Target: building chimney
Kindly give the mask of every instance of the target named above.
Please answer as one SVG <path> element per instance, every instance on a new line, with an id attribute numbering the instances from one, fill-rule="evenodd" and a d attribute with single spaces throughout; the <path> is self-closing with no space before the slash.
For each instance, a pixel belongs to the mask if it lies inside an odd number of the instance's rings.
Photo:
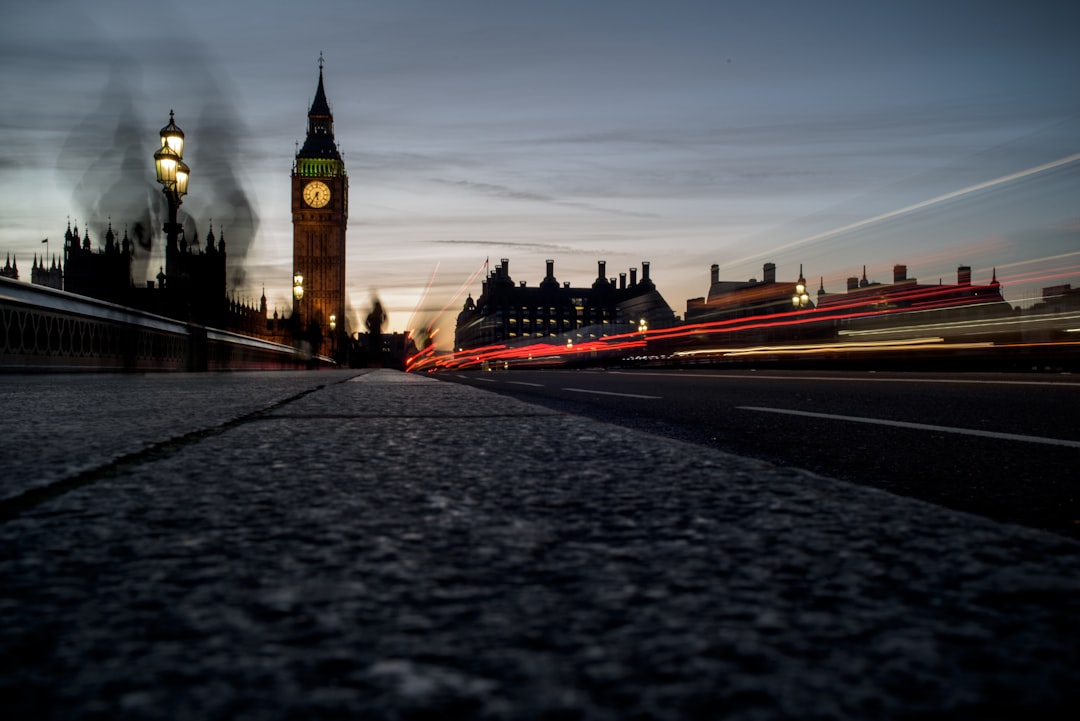
<path id="1" fill-rule="evenodd" d="M 711 273 L 711 283 L 716 285 L 719 281 L 719 264 L 713 264 L 710 269 Z"/>
<path id="2" fill-rule="evenodd" d="M 598 263 L 598 273 L 597 280 L 604 280 L 606 276 L 606 262 L 601 259 Z"/>
<path id="3" fill-rule="evenodd" d="M 763 265 L 763 283 L 775 283 L 776 279 L 776 268 L 775 263 L 768 262 Z"/>
<path id="4" fill-rule="evenodd" d="M 642 261 L 641 265 L 642 269 L 642 282 L 644 283 L 649 281 L 650 279 L 649 273 L 650 263 L 649 261 Z"/>
<path id="5" fill-rule="evenodd" d="M 907 265 L 898 264 L 893 267 L 893 277 L 894 283 L 899 283 L 907 280 Z"/>
<path id="6" fill-rule="evenodd" d="M 959 266 L 957 272 L 957 281 L 959 286 L 967 286 L 971 284 L 971 270 L 970 266 Z"/>
<path id="7" fill-rule="evenodd" d="M 847 278 L 847 290 L 850 291 L 857 290 L 859 286 L 859 278 L 854 276 Z"/>
<path id="8" fill-rule="evenodd" d="M 509 260 L 506 258 L 501 259 L 501 264 L 503 269 L 503 273 L 509 277 Z"/>
<path id="9" fill-rule="evenodd" d="M 637 285 L 637 268 L 633 266 L 630 270 L 630 286 L 633 287 Z"/>
<path id="10" fill-rule="evenodd" d="M 619 274 L 619 289 L 626 289 L 627 273 L 623 272 Z"/>
<path id="11" fill-rule="evenodd" d="M 540 284 L 540 287 L 545 288 L 558 288 L 558 283 L 553 272 L 554 261 L 550 259 L 546 261 L 546 275 Z"/>

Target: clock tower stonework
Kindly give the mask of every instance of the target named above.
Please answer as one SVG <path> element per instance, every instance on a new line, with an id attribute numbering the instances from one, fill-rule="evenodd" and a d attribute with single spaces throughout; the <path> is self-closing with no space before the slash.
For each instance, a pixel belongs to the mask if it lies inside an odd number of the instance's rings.
<path id="1" fill-rule="evenodd" d="M 318 87 L 308 113 L 307 136 L 295 159 L 292 172 L 293 276 L 302 275 L 303 296 L 296 304 L 303 323 L 317 322 L 325 335 L 329 335 L 330 315 L 335 316 L 338 334 L 346 333 L 345 312 L 346 231 L 348 212 L 348 181 L 343 160 L 334 139 L 332 114 L 325 94 L 323 78 L 323 62 L 320 56 Z"/>

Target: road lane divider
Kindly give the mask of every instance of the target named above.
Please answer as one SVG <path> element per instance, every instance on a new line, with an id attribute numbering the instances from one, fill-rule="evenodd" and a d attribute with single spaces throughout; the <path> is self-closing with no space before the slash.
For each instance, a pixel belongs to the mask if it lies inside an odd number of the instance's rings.
<path id="1" fill-rule="evenodd" d="M 830 420 L 837 420 L 910 429 L 941 432 L 1015 441 L 1053 445 L 1080 449 L 1080 441 L 1076 441 L 1008 433 L 908 422 L 874 418 L 840 415 L 776 408 L 744 406 L 737 406 L 736 409 Z"/>
<path id="2" fill-rule="evenodd" d="M 647 395 L 613 392 L 575 388 L 561 388 L 564 391 L 591 394 L 631 398 L 644 399 L 653 399 L 658 400 L 663 398 L 660 396 Z"/>
<path id="3" fill-rule="evenodd" d="M 936 378 L 922 377 L 914 374 L 910 377 L 897 378 L 893 377 L 879 377 L 867 374 L 853 375 L 818 376 L 798 374 L 790 375 L 772 375 L 753 372 L 747 373 L 696 373 L 678 374 L 658 372 L 608 371 L 614 375 L 649 377 L 661 379 L 697 380 L 701 379 L 734 380 L 738 381 L 753 380 L 842 382 L 893 383 L 922 384 L 979 385 L 1049 386 L 1060 388 L 1080 388 L 1080 382 L 1072 381 L 1068 375 L 1059 380 L 1020 380 L 998 379 Z"/>
<path id="4" fill-rule="evenodd" d="M 539 383 L 526 382 L 518 381 L 506 381 L 507 384 L 523 386 L 536 387 L 544 387 L 544 385 Z"/>

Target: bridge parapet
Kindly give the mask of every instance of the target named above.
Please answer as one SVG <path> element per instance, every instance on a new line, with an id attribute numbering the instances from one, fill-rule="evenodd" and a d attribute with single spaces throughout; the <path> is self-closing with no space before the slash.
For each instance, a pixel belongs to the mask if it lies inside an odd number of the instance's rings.
<path id="1" fill-rule="evenodd" d="M 175 320 L 99 300 L 5 278 L 0 278 L 0 371 L 179 371 L 285 369 L 334 366 L 333 361 L 289 346 Z"/>

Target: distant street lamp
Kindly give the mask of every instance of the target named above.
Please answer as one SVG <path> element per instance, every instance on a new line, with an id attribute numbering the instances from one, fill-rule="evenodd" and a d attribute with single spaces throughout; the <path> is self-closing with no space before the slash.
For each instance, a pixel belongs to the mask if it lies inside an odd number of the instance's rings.
<path id="1" fill-rule="evenodd" d="M 332 357 L 336 357 L 336 318 L 336 314 L 331 314 L 329 317 L 329 327 L 331 334 L 332 349 L 331 354 Z"/>
<path id="2" fill-rule="evenodd" d="M 644 335 L 648 330 L 648 326 L 647 322 L 645 318 L 640 318 L 638 326 L 638 332 Z"/>
<path id="3" fill-rule="evenodd" d="M 177 221 L 178 208 L 187 192 L 190 169 L 182 160 L 184 144 L 184 132 L 175 124 L 173 111 L 171 109 L 169 124 L 160 130 L 161 146 L 154 156 L 157 181 L 163 186 L 163 190 L 168 202 L 168 220 L 164 226 L 168 250 L 175 250 L 178 236 L 181 228 Z"/>
<path id="4" fill-rule="evenodd" d="M 794 309 L 802 309 L 807 307 L 809 303 L 809 296 L 806 291 L 805 279 L 803 278 L 801 268 L 800 271 L 800 276 L 795 287 L 795 292 L 792 298 L 792 302 Z"/>
<path id="5" fill-rule="evenodd" d="M 293 293 L 295 301 L 294 308 L 294 315 L 298 315 L 300 311 L 300 302 L 302 299 L 304 293 L 303 284 L 303 278 L 302 274 L 296 273 L 293 278 Z"/>

